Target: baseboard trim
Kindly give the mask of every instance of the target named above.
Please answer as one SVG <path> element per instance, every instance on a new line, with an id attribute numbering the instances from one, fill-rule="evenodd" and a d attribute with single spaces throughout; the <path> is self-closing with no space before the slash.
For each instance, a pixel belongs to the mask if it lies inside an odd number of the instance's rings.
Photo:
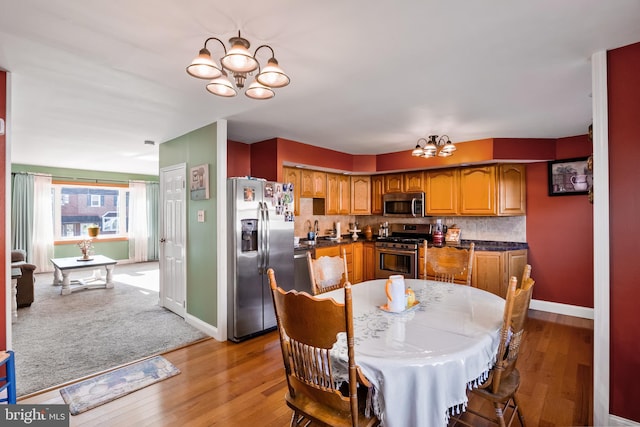
<path id="1" fill-rule="evenodd" d="M 629 420 L 613 415 L 609 414 L 609 422 L 608 426 L 612 427 L 623 426 L 640 426 L 640 423 Z"/>
<path id="2" fill-rule="evenodd" d="M 192 326 L 204 333 L 219 341 L 224 341 L 220 337 L 218 328 L 211 325 L 192 315 L 185 313 L 185 321 Z"/>
<path id="3" fill-rule="evenodd" d="M 593 308 L 582 307 L 559 303 L 537 300 L 531 300 L 530 307 L 532 309 L 565 315 L 594 320 L 594 312 Z"/>

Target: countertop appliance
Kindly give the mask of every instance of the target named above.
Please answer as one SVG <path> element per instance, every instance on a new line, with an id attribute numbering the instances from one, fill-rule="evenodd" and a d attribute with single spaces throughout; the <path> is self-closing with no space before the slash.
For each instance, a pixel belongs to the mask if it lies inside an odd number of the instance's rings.
<path id="1" fill-rule="evenodd" d="M 411 193 L 391 193 L 383 195 L 383 215 L 389 217 L 423 217 L 425 214 L 425 192 L 413 192 Z"/>
<path id="2" fill-rule="evenodd" d="M 374 252 L 375 262 L 375 278 L 379 279 L 388 277 L 391 275 L 401 274 L 406 278 L 418 279 L 418 254 L 420 245 L 426 240 L 432 242 L 432 224 L 391 224 L 391 231 L 390 236 L 384 237 L 380 237 L 376 240 Z"/>
<path id="3" fill-rule="evenodd" d="M 286 183 L 280 183 L 250 178 L 229 178 L 227 184 L 228 228 L 230 237 L 228 247 L 228 339 L 237 342 L 276 328 L 276 322 L 267 274 L 268 267 L 274 269 L 279 286 L 289 291 L 294 285 L 294 269 L 292 260 L 294 255 L 293 185 Z"/>

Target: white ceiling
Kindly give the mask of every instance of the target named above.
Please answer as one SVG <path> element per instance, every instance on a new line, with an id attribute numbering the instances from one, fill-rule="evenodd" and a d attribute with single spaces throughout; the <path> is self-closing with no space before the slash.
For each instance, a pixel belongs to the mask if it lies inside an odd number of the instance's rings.
<path id="1" fill-rule="evenodd" d="M 228 119 L 228 138 L 247 143 L 280 137 L 353 154 L 371 154 L 407 150 L 428 134 L 448 134 L 454 142 L 493 137 L 552 138 L 584 134 L 591 119 L 591 54 L 640 41 L 640 0 L 538 0 L 534 1 L 492 0 L 398 0 L 394 1 L 346 0 L 305 1 L 285 0 L 206 1 L 202 0 L 0 0 L 0 67 L 11 72 L 11 118 L 9 124 L 13 163 L 156 174 L 158 144 L 220 119 Z M 255 47 L 268 43 L 292 81 L 270 101 L 254 101 L 241 94 L 232 100 L 217 97 L 205 91 L 205 82 L 186 75 L 185 69 L 208 37 L 215 36 L 225 41 L 239 30 Z M 222 56 L 220 45 L 207 45 L 215 56 Z M 257 58 L 265 62 L 268 50 L 260 51 Z M 155 146 L 144 145 L 144 140 L 156 140 Z"/>

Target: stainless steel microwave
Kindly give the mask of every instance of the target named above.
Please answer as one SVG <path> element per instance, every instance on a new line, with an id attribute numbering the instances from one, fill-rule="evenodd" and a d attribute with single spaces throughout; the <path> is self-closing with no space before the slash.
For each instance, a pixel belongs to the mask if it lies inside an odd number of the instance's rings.
<path id="1" fill-rule="evenodd" d="M 411 193 L 392 193 L 383 195 L 383 215 L 393 217 L 424 217 L 425 213 L 425 192 L 413 192 Z"/>

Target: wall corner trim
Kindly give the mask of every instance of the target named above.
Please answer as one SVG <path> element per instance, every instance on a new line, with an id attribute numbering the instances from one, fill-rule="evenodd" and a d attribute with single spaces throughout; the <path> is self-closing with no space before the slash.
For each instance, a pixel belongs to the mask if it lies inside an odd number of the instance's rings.
<path id="1" fill-rule="evenodd" d="M 591 308 L 546 301 L 538 300 L 531 300 L 530 307 L 532 309 L 564 315 L 594 320 L 594 310 Z"/>
<path id="2" fill-rule="evenodd" d="M 223 341 L 224 340 L 218 337 L 220 336 L 219 329 L 214 326 L 209 324 L 194 316 L 188 313 L 185 313 L 185 321 L 190 325 L 194 327 L 202 332 L 219 341 Z"/>

